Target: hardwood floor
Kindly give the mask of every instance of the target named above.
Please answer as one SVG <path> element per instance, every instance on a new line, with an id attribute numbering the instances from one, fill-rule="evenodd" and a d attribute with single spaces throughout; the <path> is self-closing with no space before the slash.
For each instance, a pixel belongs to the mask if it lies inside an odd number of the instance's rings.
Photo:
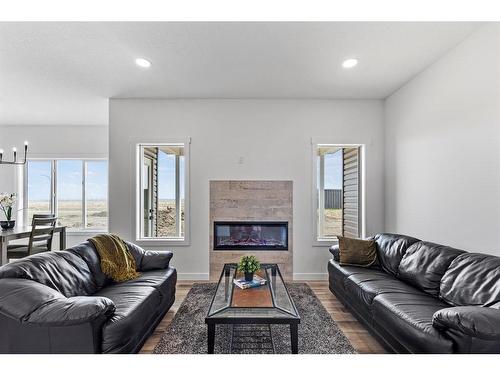
<path id="1" fill-rule="evenodd" d="M 326 281 L 311 281 L 306 283 L 308 284 L 341 330 L 350 341 L 352 345 L 358 353 L 371 354 L 386 353 L 385 349 L 377 341 L 364 327 L 344 306 L 329 289 L 328 282 Z"/>
<path id="2" fill-rule="evenodd" d="M 350 341 L 353 346 L 358 353 L 385 353 L 384 349 L 368 331 L 356 319 L 329 290 L 327 281 L 309 281 L 308 284 L 339 327 Z M 151 353 L 156 345 L 159 341 L 165 329 L 169 326 L 179 307 L 194 283 L 195 282 L 179 281 L 177 284 L 176 299 L 175 303 L 146 342 L 140 352 L 145 354 Z"/>

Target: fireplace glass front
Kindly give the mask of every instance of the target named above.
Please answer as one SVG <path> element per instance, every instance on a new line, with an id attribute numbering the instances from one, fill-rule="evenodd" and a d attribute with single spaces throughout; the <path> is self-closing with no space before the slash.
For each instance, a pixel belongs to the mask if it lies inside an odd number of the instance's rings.
<path id="1" fill-rule="evenodd" d="M 214 250 L 288 250 L 288 222 L 247 222 L 233 221 L 229 222 L 214 222 Z"/>

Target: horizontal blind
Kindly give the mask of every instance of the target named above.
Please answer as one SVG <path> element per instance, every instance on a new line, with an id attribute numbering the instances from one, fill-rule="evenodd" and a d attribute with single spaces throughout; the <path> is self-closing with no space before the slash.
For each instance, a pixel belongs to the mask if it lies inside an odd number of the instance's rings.
<path id="1" fill-rule="evenodd" d="M 352 148 L 343 148 L 343 213 L 343 233 L 345 237 L 356 238 L 360 237 L 360 176 L 359 147 Z"/>

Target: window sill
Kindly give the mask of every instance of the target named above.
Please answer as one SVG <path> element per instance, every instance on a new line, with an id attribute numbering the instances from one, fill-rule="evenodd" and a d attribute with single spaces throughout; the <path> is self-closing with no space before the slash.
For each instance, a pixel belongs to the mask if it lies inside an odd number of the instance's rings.
<path id="1" fill-rule="evenodd" d="M 338 239 L 319 239 L 317 238 L 313 240 L 312 246 L 315 247 L 329 247 L 334 245 L 338 245 Z"/>
<path id="2" fill-rule="evenodd" d="M 106 229 L 89 229 L 87 230 L 83 229 L 79 230 L 75 229 L 71 230 L 72 229 L 67 229 L 66 231 L 66 235 L 69 236 L 75 236 L 90 235 L 99 234 L 108 233 L 108 230 Z"/>
<path id="3" fill-rule="evenodd" d="M 190 241 L 186 239 L 168 238 L 139 238 L 135 240 L 135 243 L 141 246 L 165 246 L 163 245 L 172 246 L 190 246 Z"/>

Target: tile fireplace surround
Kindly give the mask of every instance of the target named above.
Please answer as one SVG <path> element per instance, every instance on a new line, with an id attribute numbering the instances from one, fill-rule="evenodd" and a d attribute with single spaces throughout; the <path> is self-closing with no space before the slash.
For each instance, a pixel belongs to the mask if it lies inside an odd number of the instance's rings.
<path id="1" fill-rule="evenodd" d="M 210 181 L 209 255 L 210 263 L 210 280 L 216 281 L 220 275 L 224 263 L 237 262 L 242 255 L 255 255 L 262 263 L 277 263 L 285 279 L 292 280 L 293 274 L 293 181 L 280 181 L 258 180 L 251 181 L 237 180 L 226 180 L 224 181 Z M 252 222 L 256 221 L 275 222 L 288 222 L 288 250 L 228 250 L 214 250 L 214 224 L 217 220 L 222 222 L 241 221 Z"/>

